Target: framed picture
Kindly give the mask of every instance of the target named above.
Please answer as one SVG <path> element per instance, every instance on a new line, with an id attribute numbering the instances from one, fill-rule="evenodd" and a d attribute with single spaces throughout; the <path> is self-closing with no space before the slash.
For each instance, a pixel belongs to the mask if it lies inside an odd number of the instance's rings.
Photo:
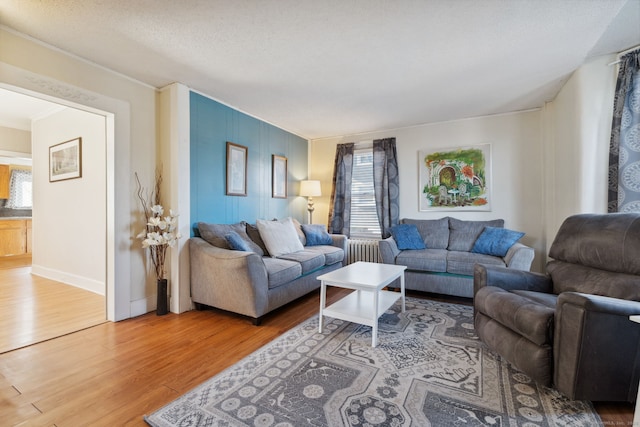
<path id="1" fill-rule="evenodd" d="M 79 137 L 74 139 L 57 144 L 49 147 L 49 181 L 54 182 L 82 177 L 82 138 Z"/>
<path id="2" fill-rule="evenodd" d="M 287 158 L 282 156 L 272 155 L 272 198 L 287 198 Z"/>
<path id="3" fill-rule="evenodd" d="M 418 151 L 419 165 L 419 211 L 425 211 L 439 210 L 444 211 L 491 211 L 491 144 L 483 144 L 475 146 L 444 149 L 427 152 L 423 151 Z"/>
<path id="4" fill-rule="evenodd" d="M 227 152 L 226 171 L 226 195 L 239 196 L 247 196 L 247 166 L 248 148 L 228 141 L 226 147 Z"/>

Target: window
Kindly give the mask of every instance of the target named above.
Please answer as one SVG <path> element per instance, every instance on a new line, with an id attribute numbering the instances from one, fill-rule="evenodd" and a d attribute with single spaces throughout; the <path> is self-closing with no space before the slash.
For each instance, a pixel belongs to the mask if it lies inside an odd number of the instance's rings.
<path id="1" fill-rule="evenodd" d="M 354 152 L 352 177 L 351 192 L 351 217 L 350 234 L 352 238 L 364 238 L 377 239 L 381 238 L 381 231 L 377 216 L 374 191 L 373 174 L 373 151 L 371 147 L 366 149 L 356 149 Z"/>
<path id="2" fill-rule="evenodd" d="M 17 209 L 28 209 L 32 208 L 32 175 L 31 171 L 27 170 L 14 169 L 11 173 L 10 184 L 10 195 L 5 207 Z"/>

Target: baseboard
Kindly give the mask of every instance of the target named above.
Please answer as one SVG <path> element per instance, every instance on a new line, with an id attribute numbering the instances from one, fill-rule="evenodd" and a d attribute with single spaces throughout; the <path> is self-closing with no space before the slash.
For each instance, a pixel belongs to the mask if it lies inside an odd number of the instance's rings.
<path id="1" fill-rule="evenodd" d="M 106 294 L 106 284 L 103 282 L 88 278 L 49 268 L 33 264 L 32 263 L 31 270 L 32 274 L 52 280 L 90 291 L 103 296 Z"/>
<path id="2" fill-rule="evenodd" d="M 130 313 L 131 317 L 135 317 L 143 315 L 151 311 L 155 310 L 156 306 L 156 294 L 139 300 L 131 301 L 130 306 Z"/>

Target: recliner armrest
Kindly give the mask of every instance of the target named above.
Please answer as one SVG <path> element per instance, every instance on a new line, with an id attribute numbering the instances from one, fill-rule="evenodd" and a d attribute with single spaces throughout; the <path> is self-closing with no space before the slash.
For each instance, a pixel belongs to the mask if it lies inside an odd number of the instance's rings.
<path id="1" fill-rule="evenodd" d="M 474 267 L 474 296 L 480 288 L 487 286 L 495 286 L 507 290 L 523 290 L 547 293 L 552 293 L 553 287 L 550 276 L 538 273 L 491 265 L 476 264 Z"/>
<path id="2" fill-rule="evenodd" d="M 554 384 L 557 389 L 572 399 L 635 401 L 640 371 L 640 327 L 629 320 L 630 315 L 640 314 L 640 302 L 619 299 L 596 295 L 573 292 L 564 292 L 559 295 L 556 308 L 554 334 Z"/>
<path id="3" fill-rule="evenodd" d="M 381 259 L 383 263 L 388 264 L 395 264 L 395 260 L 397 256 L 401 251 L 399 250 L 395 241 L 392 236 L 387 238 L 379 240 L 378 245 Z"/>

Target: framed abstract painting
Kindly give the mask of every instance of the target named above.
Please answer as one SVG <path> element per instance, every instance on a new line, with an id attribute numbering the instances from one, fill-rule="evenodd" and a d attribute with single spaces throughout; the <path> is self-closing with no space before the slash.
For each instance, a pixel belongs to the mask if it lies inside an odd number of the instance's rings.
<path id="1" fill-rule="evenodd" d="M 483 144 L 482 145 L 418 152 L 419 164 L 419 211 L 491 211 L 491 144 Z"/>

